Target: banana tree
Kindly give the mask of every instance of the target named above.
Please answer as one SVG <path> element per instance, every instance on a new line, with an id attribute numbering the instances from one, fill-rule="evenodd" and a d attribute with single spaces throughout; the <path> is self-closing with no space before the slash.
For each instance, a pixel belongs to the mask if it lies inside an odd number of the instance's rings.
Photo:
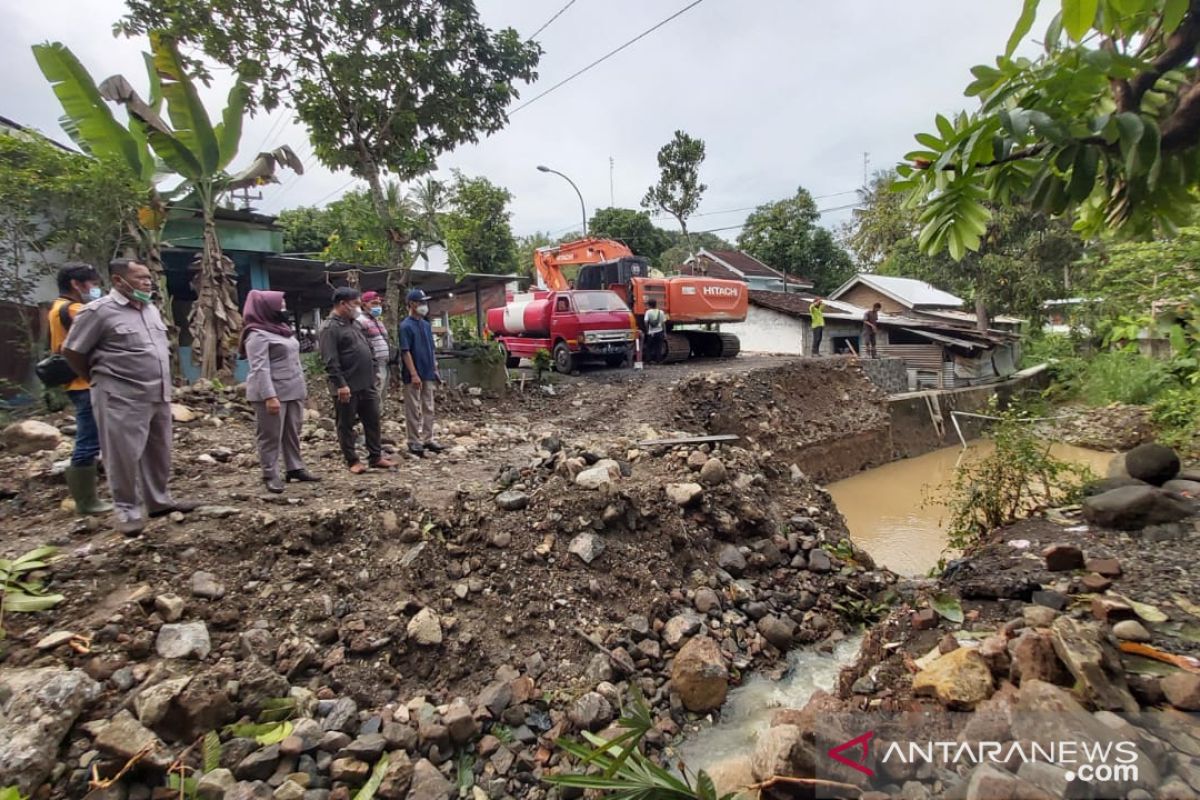
<path id="1" fill-rule="evenodd" d="M 161 258 L 162 234 L 169 198 L 161 194 L 157 186 L 161 166 L 152 153 L 141 127 L 132 121 L 122 126 L 104 100 L 94 80 L 71 50 L 60 42 L 33 45 L 32 51 L 43 74 L 50 83 L 65 113 L 60 119 L 60 125 L 84 153 L 100 158 L 108 158 L 125 165 L 141 184 L 146 197 L 135 219 L 129 222 L 129 232 L 138 244 L 139 257 L 151 270 L 159 287 L 160 309 L 171 333 L 173 371 L 178 375 L 177 330 L 167 297 L 165 272 Z M 149 54 L 145 56 L 150 82 L 149 106 L 156 111 L 162 106 L 161 88 Z"/>
<path id="2" fill-rule="evenodd" d="M 70 119 L 67 129 L 106 152 L 115 152 L 138 166 L 138 173 L 150 184 L 150 197 L 157 202 L 147 204 L 139 222 L 156 233 L 154 258 L 160 271 L 162 262 L 157 252 L 169 202 L 186 194 L 176 205 L 200 211 L 204 222 L 203 241 L 198 261 L 197 298 L 188 321 L 193 337 L 193 357 L 198 361 L 202 378 L 215 378 L 222 367 L 228 365 L 242 321 L 236 303 L 236 277 L 233 262 L 222 254 L 215 223 L 220 196 L 236 189 L 276 182 L 275 171 L 282 165 L 302 174 L 303 164 L 286 144 L 268 153 L 260 153 L 248 167 L 232 175 L 227 170 L 239 148 L 249 86 L 239 77 L 232 88 L 220 122 L 212 124 L 190 76 L 184 70 L 175 41 L 161 34 L 151 33 L 151 53 L 146 56 L 150 81 L 149 101 L 143 100 L 127 79 L 117 74 L 96 86 L 69 50 L 61 45 L 44 45 L 39 64 L 44 57 L 55 70 L 48 75 Z M 157 192 L 154 180 L 172 172 L 183 180 L 170 192 Z M 106 101 L 124 105 L 129 118 L 128 129 L 117 124 Z M 159 115 L 165 102 L 170 125 Z"/>

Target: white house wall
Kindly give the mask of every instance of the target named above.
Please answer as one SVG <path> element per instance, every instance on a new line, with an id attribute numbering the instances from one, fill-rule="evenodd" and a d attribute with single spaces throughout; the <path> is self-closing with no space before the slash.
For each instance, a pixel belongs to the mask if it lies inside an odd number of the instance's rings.
<path id="1" fill-rule="evenodd" d="M 807 326 L 802 321 L 776 311 L 751 304 L 748 309 L 747 320 L 741 323 L 723 324 L 721 330 L 738 336 L 741 342 L 742 352 L 796 355 L 804 353 L 809 346 L 809 342 Z"/>

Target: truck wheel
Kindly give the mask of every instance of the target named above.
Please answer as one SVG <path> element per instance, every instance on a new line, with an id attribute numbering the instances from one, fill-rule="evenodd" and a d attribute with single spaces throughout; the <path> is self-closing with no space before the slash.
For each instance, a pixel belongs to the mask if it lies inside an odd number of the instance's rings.
<path id="1" fill-rule="evenodd" d="M 507 368 L 512 369 L 518 368 L 521 360 L 520 357 L 512 356 L 507 349 L 501 344 L 500 349 L 504 356 L 505 360 L 505 364 Z"/>
<path id="2" fill-rule="evenodd" d="M 565 342 L 560 342 L 554 346 L 553 354 L 554 364 L 557 371 L 563 374 L 570 374 L 574 371 L 575 365 L 575 361 L 574 356 Z"/>

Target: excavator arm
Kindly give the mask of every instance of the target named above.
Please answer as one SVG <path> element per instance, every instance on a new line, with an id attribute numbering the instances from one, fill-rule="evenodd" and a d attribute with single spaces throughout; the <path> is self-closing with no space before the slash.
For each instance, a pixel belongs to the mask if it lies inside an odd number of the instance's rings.
<path id="1" fill-rule="evenodd" d="M 606 239 L 589 238 L 537 249 L 534 253 L 534 263 L 538 276 L 546 288 L 557 291 L 569 289 L 568 281 L 562 271 L 562 267 L 606 262 L 633 255 L 632 251 L 621 242 Z"/>

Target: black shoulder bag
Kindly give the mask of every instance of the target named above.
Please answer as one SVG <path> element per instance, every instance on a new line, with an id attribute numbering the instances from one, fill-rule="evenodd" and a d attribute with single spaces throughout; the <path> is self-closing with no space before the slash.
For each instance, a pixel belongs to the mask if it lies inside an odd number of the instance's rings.
<path id="1" fill-rule="evenodd" d="M 63 387 L 75 380 L 78 376 L 61 353 L 54 353 L 39 361 L 35 366 L 35 373 L 44 386 L 51 388 Z M 59 308 L 59 320 L 65 332 L 69 330 L 73 321 L 69 312 L 71 302 L 63 302 Z"/>

